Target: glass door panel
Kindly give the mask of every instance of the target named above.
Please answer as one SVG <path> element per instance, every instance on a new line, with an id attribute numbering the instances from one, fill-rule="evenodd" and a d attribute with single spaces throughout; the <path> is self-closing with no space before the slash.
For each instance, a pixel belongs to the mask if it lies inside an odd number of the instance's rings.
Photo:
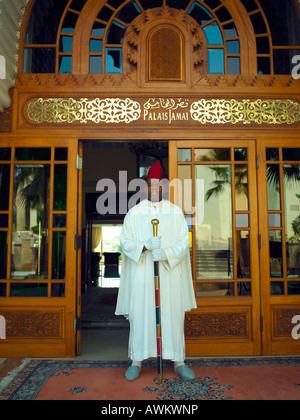
<path id="1" fill-rule="evenodd" d="M 11 279 L 48 279 L 48 254 L 49 238 L 48 231 L 50 183 L 50 165 L 39 164 L 39 165 L 16 164 L 14 168 L 14 185 L 13 208 L 12 238 Z"/>
<path id="2" fill-rule="evenodd" d="M 260 211 L 260 221 L 262 238 L 261 269 L 262 285 L 262 310 L 264 322 L 263 342 L 264 354 L 298 354 L 300 350 L 300 343 L 293 339 L 291 334 L 293 317 L 299 314 L 300 302 L 300 174 L 300 148 L 295 147 L 297 140 L 275 140 L 262 142 L 259 148 L 259 152 L 265 164 L 260 169 L 259 200 L 262 204 Z M 265 185 L 267 189 L 267 200 L 264 199 L 264 189 Z"/>
<path id="3" fill-rule="evenodd" d="M 2 139 L 0 151 L 0 304 L 1 314 L 6 318 L 7 336 L 0 347 L 0 356 L 32 357 L 38 353 L 42 357 L 55 357 L 74 356 L 75 345 L 74 320 L 76 313 L 76 296 L 77 252 L 74 248 L 74 238 L 77 233 L 77 207 L 73 200 L 78 194 L 78 172 L 75 165 L 78 148 L 77 139 L 49 139 L 41 137 L 30 139 L 31 147 L 26 147 L 29 143 L 29 139 Z"/>
<path id="4" fill-rule="evenodd" d="M 233 279 L 233 263 L 232 240 L 232 205 L 231 172 L 230 165 L 198 166 L 195 167 L 195 174 L 196 180 L 204 180 L 204 219 L 201 225 L 196 226 L 196 251 L 197 255 L 196 280 L 219 279 Z"/>
<path id="5" fill-rule="evenodd" d="M 188 355 L 206 354 L 260 354 L 260 337 L 259 320 L 260 312 L 259 279 L 259 257 L 257 245 L 258 230 L 257 215 L 256 162 L 255 141 L 203 141 L 184 141 L 170 142 L 170 155 L 177 158 L 177 162 L 169 162 L 170 180 L 179 179 L 179 185 L 185 185 L 182 209 L 188 222 L 192 246 L 191 250 L 194 287 L 198 307 L 186 315 L 186 346 Z M 174 193 L 175 204 L 181 205 L 175 199 L 181 194 Z M 206 331 L 202 330 L 204 325 L 209 325 Z"/>

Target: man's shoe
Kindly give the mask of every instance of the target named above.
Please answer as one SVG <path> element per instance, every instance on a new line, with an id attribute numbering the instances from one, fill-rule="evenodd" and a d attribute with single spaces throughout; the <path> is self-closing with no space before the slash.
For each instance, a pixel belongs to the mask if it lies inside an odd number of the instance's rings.
<path id="1" fill-rule="evenodd" d="M 141 369 L 140 367 L 133 365 L 131 365 L 127 370 L 125 374 L 125 379 L 126 377 L 127 381 L 132 381 L 136 380 L 139 376 Z"/>
<path id="2" fill-rule="evenodd" d="M 182 378 L 186 379 L 191 380 L 195 379 L 195 375 L 193 371 L 184 364 L 174 369 L 174 372 L 181 376 Z"/>

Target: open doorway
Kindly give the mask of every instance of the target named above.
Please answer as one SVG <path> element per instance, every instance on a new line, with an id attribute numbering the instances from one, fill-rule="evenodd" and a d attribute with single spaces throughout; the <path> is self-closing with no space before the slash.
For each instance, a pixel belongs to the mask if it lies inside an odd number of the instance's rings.
<path id="1" fill-rule="evenodd" d="M 147 172 L 149 167 L 159 158 L 165 170 L 164 176 L 167 177 L 168 171 L 168 142 L 138 142 L 84 141 L 83 146 L 82 203 L 82 255 L 81 290 L 81 358 L 99 360 L 126 360 L 128 352 L 129 323 L 124 317 L 116 316 L 115 311 L 122 267 L 122 253 L 119 240 L 125 214 L 117 211 L 113 214 L 108 213 L 104 215 L 99 214 L 96 204 L 101 192 L 95 191 L 98 181 L 108 179 L 113 181 L 118 195 L 119 179 L 120 171 L 126 171 L 128 184 L 133 179 L 143 177 Z"/>

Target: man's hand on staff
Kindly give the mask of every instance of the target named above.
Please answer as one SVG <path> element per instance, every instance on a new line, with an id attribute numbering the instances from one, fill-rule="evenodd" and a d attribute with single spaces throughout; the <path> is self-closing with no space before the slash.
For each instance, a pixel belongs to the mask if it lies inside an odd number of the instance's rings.
<path id="1" fill-rule="evenodd" d="M 145 250 L 149 250 L 152 251 L 160 248 L 160 241 L 161 237 L 160 236 L 154 237 L 154 236 L 150 238 L 146 242 L 144 246 Z"/>
<path id="2" fill-rule="evenodd" d="M 154 262 L 163 261 L 167 260 L 167 257 L 165 252 L 164 249 L 154 249 L 152 252 L 152 258 Z"/>

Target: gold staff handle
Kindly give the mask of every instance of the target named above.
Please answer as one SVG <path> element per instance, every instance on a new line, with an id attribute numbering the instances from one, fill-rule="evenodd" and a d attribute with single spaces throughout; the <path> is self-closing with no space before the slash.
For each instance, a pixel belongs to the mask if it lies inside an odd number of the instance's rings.
<path id="1" fill-rule="evenodd" d="M 153 226 L 153 236 L 156 237 L 157 237 L 158 233 L 158 228 L 159 220 L 157 219 L 153 219 L 151 222 Z"/>

